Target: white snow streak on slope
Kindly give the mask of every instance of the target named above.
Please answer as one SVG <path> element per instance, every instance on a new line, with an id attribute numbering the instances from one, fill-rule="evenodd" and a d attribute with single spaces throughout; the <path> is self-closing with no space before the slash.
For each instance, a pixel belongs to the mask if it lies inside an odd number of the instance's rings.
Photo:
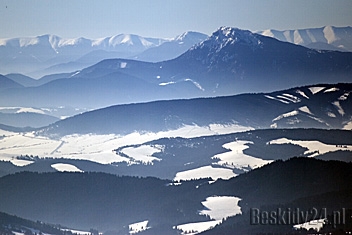
<path id="1" fill-rule="evenodd" d="M 337 109 L 337 110 L 342 117 L 343 115 L 344 117 L 345 113 L 342 107 L 341 106 L 339 101 L 336 101 L 332 103 Z"/>
<path id="2" fill-rule="evenodd" d="M 308 230 L 312 229 L 319 232 L 322 228 L 325 223 L 325 219 L 321 219 L 317 220 L 313 220 L 302 224 L 298 224 L 293 226 L 295 230 L 296 229 L 304 229 Z"/>
<path id="3" fill-rule="evenodd" d="M 198 179 L 202 178 L 206 178 L 210 177 L 215 180 L 220 178 L 223 179 L 229 179 L 233 177 L 237 176 L 232 170 L 218 167 L 217 168 L 210 166 L 205 166 L 181 172 L 178 172 L 173 180 L 175 181 L 186 180 Z"/>
<path id="4" fill-rule="evenodd" d="M 335 145 L 333 145 L 325 144 L 319 141 L 302 141 L 292 140 L 285 138 L 281 138 L 279 139 L 273 140 L 267 143 L 270 144 L 289 144 L 289 143 L 301 146 L 302 147 L 309 149 L 303 153 L 305 154 L 309 154 L 308 157 L 313 157 L 330 152 L 332 152 L 340 150 L 347 150 L 352 151 L 352 146 L 350 145 L 346 145 L 346 148 L 339 147 Z"/>
<path id="5" fill-rule="evenodd" d="M 128 147 L 123 149 L 122 152 L 123 153 L 131 157 L 132 163 L 135 161 L 144 163 L 145 164 L 153 164 L 153 161 L 161 161 L 161 159 L 157 158 L 152 156 L 152 154 L 159 152 L 160 152 L 164 149 L 163 148 L 159 146 L 141 145 L 143 146 L 135 147 Z"/>
<path id="6" fill-rule="evenodd" d="M 136 132 L 123 136 L 113 134 L 107 135 L 97 135 L 93 134 L 77 135 L 71 135 L 65 136 L 58 140 L 55 140 L 40 136 L 36 136 L 30 133 L 22 134 L 0 130 L 0 160 L 10 161 L 14 157 L 27 154 L 42 157 L 64 158 L 73 159 L 79 159 L 88 160 L 104 164 L 123 161 L 128 162 L 130 159 L 116 155 L 113 150 L 123 146 L 138 144 L 166 137 L 181 137 L 190 138 L 202 136 L 208 136 L 218 134 L 223 134 L 254 129 L 253 128 L 241 126 L 235 124 L 229 125 L 223 125 L 213 124 L 205 127 L 187 125 L 176 130 L 166 131 L 154 133 L 145 133 L 141 134 Z"/>
<path id="7" fill-rule="evenodd" d="M 224 149 L 232 150 L 227 152 L 218 154 L 213 156 L 212 159 L 221 159 L 215 164 L 222 166 L 246 170 L 247 167 L 250 167 L 252 169 L 263 166 L 264 165 L 273 161 L 271 161 L 253 157 L 245 154 L 242 152 L 246 149 L 249 148 L 246 144 L 252 143 L 253 142 L 243 141 L 236 141 L 228 143 L 227 143 L 222 146 Z"/>
<path id="8" fill-rule="evenodd" d="M 237 214 L 241 214 L 241 208 L 242 207 L 238 206 L 238 203 L 241 199 L 237 197 L 229 196 L 212 196 L 205 199 L 207 200 L 202 202 L 203 206 L 207 208 L 199 212 L 200 215 L 207 215 L 212 219 L 218 220 L 222 220 L 223 218 L 227 218 L 231 216 L 233 216 Z"/>
<path id="9" fill-rule="evenodd" d="M 339 88 L 331 88 L 326 90 L 323 92 L 325 93 L 337 91 L 339 91 Z"/>
<path id="10" fill-rule="evenodd" d="M 290 102 L 295 103 L 299 103 L 301 100 L 297 97 L 290 94 L 285 93 L 281 95 L 277 95 L 276 97 L 282 99 L 288 100 Z"/>
<path id="11" fill-rule="evenodd" d="M 274 122 L 283 119 L 281 118 L 285 118 L 298 115 L 300 113 L 296 110 L 280 115 L 272 120 L 272 122 Z"/>
<path id="12" fill-rule="evenodd" d="M 84 172 L 75 166 L 71 164 L 59 163 L 55 163 L 57 164 L 53 164 L 50 166 L 58 171 L 63 172 Z"/>
<path id="13" fill-rule="evenodd" d="M 140 232 L 144 231 L 150 228 L 149 226 L 148 228 L 148 222 L 150 221 L 146 220 L 145 221 L 139 222 L 132 224 L 129 225 L 129 234 L 136 234 Z"/>
<path id="14" fill-rule="evenodd" d="M 307 99 L 309 99 L 309 98 L 303 91 L 299 90 L 298 90 L 295 92 L 301 95 Z"/>
<path id="15" fill-rule="evenodd" d="M 17 111 L 15 112 L 18 113 L 32 113 L 45 114 L 45 112 L 43 110 L 31 108 L 21 108 Z"/>
<path id="16" fill-rule="evenodd" d="M 274 97 L 268 95 L 264 95 L 266 98 L 276 100 L 286 104 L 289 104 L 289 102 L 285 100 L 278 99 Z"/>
<path id="17" fill-rule="evenodd" d="M 319 92 L 324 89 L 326 88 L 324 87 L 310 87 L 309 89 L 312 93 L 313 95 Z"/>

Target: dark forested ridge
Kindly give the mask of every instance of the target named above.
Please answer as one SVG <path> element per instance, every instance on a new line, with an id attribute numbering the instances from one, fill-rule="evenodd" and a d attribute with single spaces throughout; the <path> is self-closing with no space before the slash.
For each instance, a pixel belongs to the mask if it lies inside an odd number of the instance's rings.
<path id="1" fill-rule="evenodd" d="M 136 131 L 145 132 L 154 132 L 171 130 L 179 128 L 185 125 L 191 125 L 206 126 L 212 124 L 236 124 L 257 129 L 274 127 L 281 128 L 311 128 L 334 129 L 342 129 L 352 120 L 352 98 L 348 95 L 352 90 L 352 84 L 321 84 L 311 86 L 299 87 L 270 93 L 244 94 L 232 96 L 174 100 L 166 100 L 144 103 L 116 105 L 83 113 L 57 122 L 39 130 L 37 134 L 45 134 L 51 136 L 60 136 L 70 134 L 85 134 L 89 133 L 106 134 L 128 134 Z"/>
<path id="2" fill-rule="evenodd" d="M 113 230 L 120 234 L 126 233 L 124 226 L 140 221 L 148 220 L 152 229 L 148 232 L 165 230 L 165 234 L 177 234 L 176 230 L 170 229 L 175 225 L 189 222 L 206 221 L 206 217 L 197 215 L 197 211 L 202 209 L 200 202 L 213 195 L 236 196 L 242 199 L 240 203 L 242 214 L 229 219 L 222 226 L 233 229 L 237 227 L 245 233 L 233 233 L 236 234 L 246 234 L 252 228 L 259 228 L 250 226 L 248 219 L 248 213 L 251 208 L 264 208 L 268 209 L 291 206 L 303 208 L 328 206 L 332 210 L 342 207 L 347 209 L 352 207 L 350 199 L 352 188 L 352 163 L 348 163 L 336 161 L 325 161 L 308 158 L 295 158 L 285 161 L 279 160 L 270 164 L 243 174 L 229 180 L 219 180 L 209 185 L 206 180 L 184 182 L 178 186 L 168 186 L 169 181 L 154 178 L 122 177 L 100 173 L 32 173 L 26 172 L 0 177 L 0 210 L 26 218 L 48 222 L 54 222 L 81 229 L 95 228 L 104 231 Z M 287 231 L 287 226 L 278 228 Z"/>

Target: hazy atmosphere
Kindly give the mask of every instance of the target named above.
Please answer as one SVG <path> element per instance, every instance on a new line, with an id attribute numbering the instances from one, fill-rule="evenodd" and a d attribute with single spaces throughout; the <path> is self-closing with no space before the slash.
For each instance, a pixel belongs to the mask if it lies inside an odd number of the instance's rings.
<path id="1" fill-rule="evenodd" d="M 0 0 L 0 21 L 1 27 L 0 38 L 35 36 L 46 34 L 53 34 L 65 38 L 73 38 L 77 37 L 96 38 L 110 36 L 121 33 L 130 34 L 136 34 L 146 37 L 159 37 L 170 38 L 187 31 L 195 31 L 210 34 L 221 26 L 230 26 L 253 31 L 271 29 L 280 30 L 321 27 L 329 25 L 336 26 L 349 26 L 352 21 L 352 0 L 338 0 L 334 1 L 328 0 L 270 0 L 266 1 L 222 0 L 218 1 L 206 0 L 147 0 L 143 1 L 135 0 L 126 1 L 114 0 L 95 1 L 91 0 L 78 0 L 74 1 L 66 0 L 59 1 L 51 0 L 35 0 L 31 1 L 13 0 Z"/>
<path id="2" fill-rule="evenodd" d="M 81 0 L 0 0 L 0 235 L 189 235 L 326 234 L 352 234 L 352 0 L 217 0 L 107 0 L 103 1 Z"/>

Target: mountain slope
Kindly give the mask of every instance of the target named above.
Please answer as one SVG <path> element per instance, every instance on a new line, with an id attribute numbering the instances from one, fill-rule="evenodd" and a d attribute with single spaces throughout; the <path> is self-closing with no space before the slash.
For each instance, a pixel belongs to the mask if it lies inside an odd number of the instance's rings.
<path id="1" fill-rule="evenodd" d="M 10 89 L 15 88 L 19 88 L 23 87 L 22 85 L 2 75 L 0 75 L 0 90 Z"/>

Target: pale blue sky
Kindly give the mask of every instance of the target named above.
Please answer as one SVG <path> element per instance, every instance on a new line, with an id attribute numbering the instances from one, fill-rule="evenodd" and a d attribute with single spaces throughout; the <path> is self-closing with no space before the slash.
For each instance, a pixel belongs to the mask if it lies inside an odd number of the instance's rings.
<path id="1" fill-rule="evenodd" d="M 32 36 L 47 34 L 54 34 L 64 38 L 85 37 L 90 39 L 115 35 L 121 33 L 132 33 L 147 37 L 173 37 L 186 31 L 192 30 L 210 34 L 221 26 L 231 26 L 254 31 L 268 29 L 290 29 L 320 27 L 327 25 L 340 26 L 352 26 L 352 0 L 123 0 L 4 0 L 0 0 L 0 38 Z"/>

